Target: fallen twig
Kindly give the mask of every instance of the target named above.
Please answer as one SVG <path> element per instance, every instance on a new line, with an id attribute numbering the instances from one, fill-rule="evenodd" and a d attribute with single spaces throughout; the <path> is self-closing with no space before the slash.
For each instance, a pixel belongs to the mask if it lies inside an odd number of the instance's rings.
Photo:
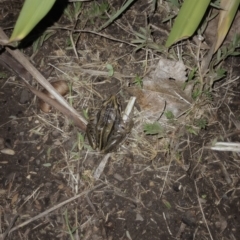
<path id="1" fill-rule="evenodd" d="M 53 102 L 58 102 L 58 106 L 61 110 L 60 111 L 64 113 L 69 112 L 68 116 L 74 121 L 77 126 L 83 130 L 85 130 L 86 129 L 87 121 L 80 115 L 78 113 L 75 109 L 70 106 L 67 102 L 54 88 L 44 77 L 29 61 L 18 49 L 13 50 L 8 47 L 6 47 L 6 49 L 13 57 L 15 59 L 32 75 L 34 79 L 35 79 L 53 96 L 56 100 L 56 101 L 45 98 L 44 93 L 43 95 L 38 91 L 34 89 L 28 84 L 29 89 L 40 98 L 44 98 L 43 100 L 50 104 L 51 106 L 55 107 L 55 103 Z M 8 39 L 3 30 L 0 27 L 0 40 L 5 41 L 9 40 Z M 25 79 L 22 75 L 21 77 L 25 80 L 25 84 L 27 84 L 27 79 Z"/>
<path id="2" fill-rule="evenodd" d="M 100 184 L 94 187 L 90 190 L 87 190 L 75 196 L 64 201 L 49 209 L 43 212 L 28 220 L 11 229 L 9 232 L 9 234 L 14 231 L 27 225 L 30 223 L 43 217 L 57 209 L 72 201 L 73 201 L 86 194 L 87 194 L 92 191 L 100 187 L 105 184 Z"/>

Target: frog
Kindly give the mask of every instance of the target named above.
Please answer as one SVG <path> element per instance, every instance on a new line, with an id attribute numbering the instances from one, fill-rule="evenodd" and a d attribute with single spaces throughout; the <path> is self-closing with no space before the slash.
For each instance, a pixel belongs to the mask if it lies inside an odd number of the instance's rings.
<path id="1" fill-rule="evenodd" d="M 120 144 L 126 137 L 131 130 L 133 126 L 133 122 L 131 117 L 123 118 L 122 107 L 120 101 L 116 95 L 111 95 L 107 100 L 103 101 L 101 109 L 98 111 L 96 115 L 89 119 L 89 123 L 87 124 L 87 128 L 86 133 L 90 146 L 95 150 L 97 150 L 103 153 L 107 153 L 115 151 Z"/>

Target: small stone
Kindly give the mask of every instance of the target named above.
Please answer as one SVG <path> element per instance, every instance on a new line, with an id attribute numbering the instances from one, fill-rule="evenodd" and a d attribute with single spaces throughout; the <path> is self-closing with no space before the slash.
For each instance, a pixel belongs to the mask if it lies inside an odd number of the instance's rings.
<path id="1" fill-rule="evenodd" d="M 120 174 L 116 173 L 112 176 L 115 176 L 113 177 L 119 181 L 124 181 L 124 179 Z"/>
<path id="2" fill-rule="evenodd" d="M 137 213 L 136 217 L 136 221 L 143 221 L 144 220 L 142 216 L 138 213 Z"/>
<path id="3" fill-rule="evenodd" d="M 191 227 L 196 225 L 197 219 L 196 221 L 196 216 L 194 211 L 187 211 L 182 218 L 182 222 Z"/>
<path id="4" fill-rule="evenodd" d="M 15 151 L 11 149 L 7 148 L 3 148 L 5 149 L 0 150 L 1 153 L 8 155 L 15 155 Z"/>
<path id="5" fill-rule="evenodd" d="M 154 187 L 155 185 L 156 184 L 152 181 L 150 181 L 149 184 L 150 187 Z"/>

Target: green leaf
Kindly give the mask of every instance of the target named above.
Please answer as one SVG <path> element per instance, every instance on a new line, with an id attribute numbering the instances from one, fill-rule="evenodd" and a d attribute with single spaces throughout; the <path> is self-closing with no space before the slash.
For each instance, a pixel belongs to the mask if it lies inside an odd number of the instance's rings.
<path id="1" fill-rule="evenodd" d="M 221 10 L 220 10 L 218 26 L 217 33 L 216 43 L 215 48 L 215 52 L 216 52 L 222 43 L 226 36 L 231 26 L 233 20 L 235 16 L 239 6 L 240 2 L 240 0 L 222 0 L 220 6 L 221 6 Z"/>
<path id="2" fill-rule="evenodd" d="M 174 114 L 170 111 L 165 111 L 165 113 L 164 113 L 167 119 L 169 120 L 173 120 L 174 118 Z"/>
<path id="3" fill-rule="evenodd" d="M 170 47 L 173 44 L 180 40 L 185 39 L 191 36 L 196 30 L 205 13 L 208 6 L 209 6 L 210 0 L 185 0 L 174 23 L 173 27 L 168 38 L 166 43 L 166 47 Z"/>
<path id="4" fill-rule="evenodd" d="M 208 124 L 208 123 L 207 119 L 203 118 L 198 119 L 196 121 L 196 125 L 201 129 L 206 129 L 206 128 Z"/>
<path id="5" fill-rule="evenodd" d="M 193 80 L 197 71 L 197 67 L 196 67 L 192 69 L 188 75 L 188 81 L 189 81 Z"/>
<path id="6" fill-rule="evenodd" d="M 165 199 L 162 199 L 162 201 L 167 208 L 167 209 L 171 209 L 172 207 L 170 203 L 170 202 Z"/>
<path id="7" fill-rule="evenodd" d="M 56 0 L 25 0 L 24 4 L 17 21 L 13 32 L 11 37 L 9 41 L 10 42 L 22 40 L 39 22 L 49 11 L 52 7 Z"/>
<path id="8" fill-rule="evenodd" d="M 113 76 L 114 72 L 113 67 L 111 64 L 107 64 L 106 67 L 108 70 L 108 74 L 109 76 Z"/>
<path id="9" fill-rule="evenodd" d="M 83 116 L 86 117 L 84 118 L 88 120 L 89 119 L 88 110 L 83 109 L 82 113 L 83 111 Z"/>
<path id="10" fill-rule="evenodd" d="M 158 122 L 153 122 L 155 123 L 149 124 L 149 123 L 144 125 L 144 130 L 145 134 L 149 135 L 153 135 L 158 134 L 163 132 L 163 128 L 162 127 Z"/>
<path id="11" fill-rule="evenodd" d="M 192 134 L 197 135 L 197 132 L 190 126 L 186 126 L 187 131 Z"/>
<path id="12" fill-rule="evenodd" d="M 143 87 L 143 83 L 142 78 L 137 75 L 135 78 L 135 79 L 133 83 L 137 85 L 138 87 L 142 88 Z"/>

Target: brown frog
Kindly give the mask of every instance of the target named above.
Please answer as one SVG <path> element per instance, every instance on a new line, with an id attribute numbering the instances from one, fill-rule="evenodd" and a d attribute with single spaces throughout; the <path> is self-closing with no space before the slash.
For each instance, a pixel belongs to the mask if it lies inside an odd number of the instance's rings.
<path id="1" fill-rule="evenodd" d="M 107 100 L 103 102 L 102 107 L 94 118 L 90 119 L 87 128 L 86 132 L 89 142 L 93 149 L 97 149 L 102 152 L 106 153 L 114 151 L 123 140 L 130 131 L 133 125 L 132 119 L 128 118 L 127 120 L 123 121 L 122 114 L 121 105 L 118 99 L 115 95 L 111 95 Z"/>

